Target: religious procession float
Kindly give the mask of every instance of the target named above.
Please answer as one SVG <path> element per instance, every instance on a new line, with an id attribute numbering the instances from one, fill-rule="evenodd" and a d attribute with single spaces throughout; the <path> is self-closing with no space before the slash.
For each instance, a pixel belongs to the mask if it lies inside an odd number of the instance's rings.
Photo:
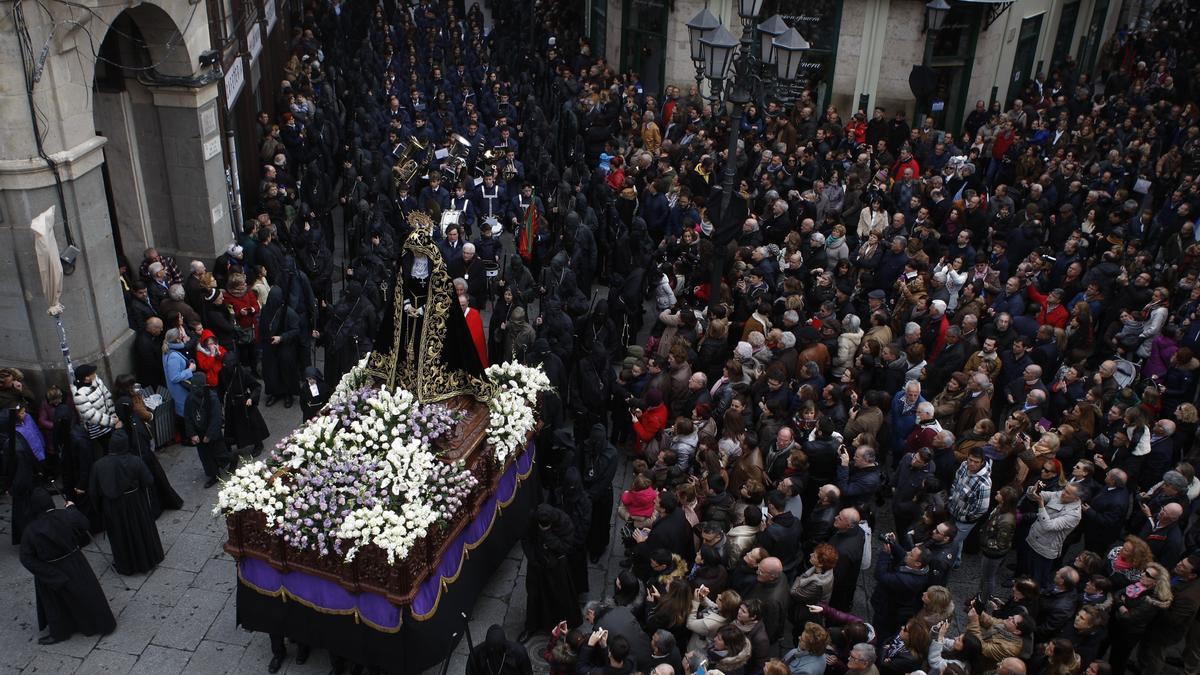
<path id="1" fill-rule="evenodd" d="M 395 290 L 373 351 L 341 379 L 323 412 L 280 441 L 268 459 L 242 465 L 221 488 L 217 511 L 226 515 L 229 537 L 224 549 L 238 562 L 237 622 L 249 630 L 275 633 L 388 672 L 415 673 L 448 658 L 477 594 L 523 532 L 536 499 L 533 443 L 538 395 L 550 387 L 544 372 L 512 362 L 483 367 L 471 340 L 442 257 L 430 234 L 431 220 L 415 213 L 397 273 Z"/>

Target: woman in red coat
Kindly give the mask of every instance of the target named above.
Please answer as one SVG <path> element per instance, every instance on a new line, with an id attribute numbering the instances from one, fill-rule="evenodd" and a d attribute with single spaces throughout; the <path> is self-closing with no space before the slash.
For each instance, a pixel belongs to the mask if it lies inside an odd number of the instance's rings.
<path id="1" fill-rule="evenodd" d="M 645 409 L 634 409 L 631 414 L 636 438 L 634 449 L 639 456 L 643 454 L 645 445 L 655 438 L 666 425 L 668 416 L 667 406 L 663 403 L 661 392 L 657 389 L 648 389 L 644 397 Z"/>
<path id="2" fill-rule="evenodd" d="M 458 300 L 464 314 L 465 319 L 481 363 L 484 368 L 488 367 L 489 363 L 487 349 L 487 341 L 484 333 L 481 315 L 479 311 L 469 306 L 469 298 L 465 295 L 459 295 Z"/>

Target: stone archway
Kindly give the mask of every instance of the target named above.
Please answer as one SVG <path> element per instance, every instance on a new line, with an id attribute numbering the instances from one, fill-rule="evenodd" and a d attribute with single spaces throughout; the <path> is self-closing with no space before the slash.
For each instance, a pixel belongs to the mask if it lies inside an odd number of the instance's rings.
<path id="1" fill-rule="evenodd" d="M 93 117 L 97 134 L 105 137 L 106 178 L 114 236 L 133 262 L 148 245 L 186 256 L 209 258 L 228 240 L 229 225 L 221 197 L 224 193 L 215 83 L 199 84 L 185 33 L 162 8 L 147 3 L 123 11 L 113 19 L 101 45 L 95 69 Z"/>

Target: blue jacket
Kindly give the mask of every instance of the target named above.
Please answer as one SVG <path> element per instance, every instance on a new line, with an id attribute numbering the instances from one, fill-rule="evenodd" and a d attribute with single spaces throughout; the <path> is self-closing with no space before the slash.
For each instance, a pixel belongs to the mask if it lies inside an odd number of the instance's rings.
<path id="1" fill-rule="evenodd" d="M 902 388 L 894 394 L 890 410 L 890 419 L 893 431 L 892 442 L 893 446 L 898 452 L 903 450 L 905 441 L 917 425 L 914 406 L 910 414 L 904 414 L 904 389 Z M 917 404 L 926 401 L 925 397 L 919 396 Z"/>
<path id="2" fill-rule="evenodd" d="M 184 406 L 189 390 L 189 383 L 194 372 L 188 368 L 188 359 L 183 352 L 186 344 L 169 344 L 169 351 L 163 355 L 163 366 L 168 389 L 172 397 L 176 415 L 180 417 L 184 417 Z"/>

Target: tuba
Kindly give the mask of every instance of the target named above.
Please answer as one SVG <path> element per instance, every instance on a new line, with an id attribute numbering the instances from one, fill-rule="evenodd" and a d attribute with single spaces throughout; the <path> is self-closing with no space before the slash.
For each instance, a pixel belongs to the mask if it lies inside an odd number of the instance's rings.
<path id="1" fill-rule="evenodd" d="M 451 141 L 448 151 L 448 155 L 446 159 L 443 163 L 443 168 L 449 175 L 452 182 L 456 182 L 466 169 L 471 151 L 471 143 L 459 134 L 456 133 L 451 135 Z"/>
<path id="2" fill-rule="evenodd" d="M 421 143 L 416 137 L 412 137 L 404 146 L 395 165 L 396 169 L 394 179 L 396 183 L 410 184 L 420 171 L 421 163 L 413 156 L 419 153 L 423 153 L 427 149 L 426 145 Z"/>

